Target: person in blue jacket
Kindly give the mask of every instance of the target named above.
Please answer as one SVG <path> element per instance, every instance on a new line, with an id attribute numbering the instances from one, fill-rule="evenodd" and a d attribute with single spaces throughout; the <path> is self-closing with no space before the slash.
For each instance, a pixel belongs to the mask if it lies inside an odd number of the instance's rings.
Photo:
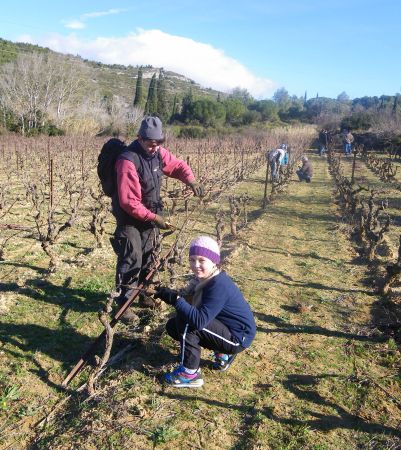
<path id="1" fill-rule="evenodd" d="M 214 359 L 213 368 L 222 371 L 227 370 L 235 359 L 236 355 L 250 346 L 256 334 L 256 326 L 253 314 L 249 305 L 236 285 L 227 274 L 219 268 L 220 262 L 220 251 L 217 242 L 208 236 L 200 236 L 191 242 L 189 252 L 189 259 L 190 267 L 195 276 L 194 280 L 180 292 L 164 287 L 160 287 L 154 296 L 175 307 L 177 315 L 167 322 L 166 327 L 167 333 L 174 339 L 180 342 L 181 362 L 175 370 L 165 375 L 165 381 L 170 385 L 176 387 L 201 387 L 204 383 L 200 368 L 201 349 L 206 348 L 214 351 Z"/>

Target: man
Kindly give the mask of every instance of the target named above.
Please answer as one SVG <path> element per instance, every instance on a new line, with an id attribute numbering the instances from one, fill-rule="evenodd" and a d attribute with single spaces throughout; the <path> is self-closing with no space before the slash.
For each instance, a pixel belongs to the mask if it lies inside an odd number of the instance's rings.
<path id="1" fill-rule="evenodd" d="M 158 117 L 146 116 L 142 121 L 137 137 L 117 159 L 115 166 L 117 190 L 112 199 L 112 210 L 117 222 L 117 226 L 111 242 L 114 250 L 117 255 L 116 280 L 116 286 L 120 291 L 120 295 L 117 300 L 120 306 L 127 300 L 132 288 L 141 283 L 146 276 L 147 270 L 152 262 L 152 256 L 160 229 L 169 229 L 161 214 L 163 206 L 160 196 L 162 178 L 163 174 L 179 180 L 190 187 L 196 196 L 203 196 L 203 186 L 196 182 L 192 170 L 183 160 L 178 159 L 161 145 L 164 140 L 162 123 Z M 128 309 L 123 318 L 127 321 L 135 317 Z"/>
<path id="2" fill-rule="evenodd" d="M 349 130 L 344 130 L 343 135 L 343 147 L 345 155 L 348 156 L 352 153 L 352 144 L 354 141 L 354 137 L 351 132 L 347 131 Z"/>
<path id="3" fill-rule="evenodd" d="M 280 148 L 269 151 L 266 156 L 267 156 L 270 165 L 271 171 L 271 177 L 272 181 L 277 181 L 279 177 L 280 173 L 280 167 L 287 153 L 286 150 L 286 146 L 285 144 L 281 144 Z"/>
<path id="4" fill-rule="evenodd" d="M 328 130 L 324 128 L 320 131 L 319 136 L 319 154 L 320 156 L 324 156 L 328 148 L 329 139 L 328 136 Z"/>
<path id="5" fill-rule="evenodd" d="M 300 182 L 304 181 L 310 184 L 313 173 L 313 171 L 311 163 L 305 155 L 301 159 L 302 163 L 302 167 L 298 170 L 296 172 L 298 176 Z"/>

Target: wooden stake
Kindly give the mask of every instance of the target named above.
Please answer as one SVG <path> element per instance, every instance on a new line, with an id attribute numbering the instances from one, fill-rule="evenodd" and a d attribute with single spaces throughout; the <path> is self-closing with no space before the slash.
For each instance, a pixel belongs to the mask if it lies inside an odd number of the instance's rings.
<path id="1" fill-rule="evenodd" d="M 355 172 L 356 160 L 357 153 L 354 149 L 354 155 L 352 168 L 351 183 L 352 184 L 354 184 L 354 176 Z"/>
<path id="2" fill-rule="evenodd" d="M 267 159 L 266 168 L 265 184 L 264 189 L 263 206 L 263 208 L 266 208 L 267 204 L 267 188 L 268 184 L 269 168 L 269 162 Z"/>
<path id="3" fill-rule="evenodd" d="M 50 208 L 52 211 L 53 207 L 53 159 L 50 159 L 49 173 L 50 191 Z"/>

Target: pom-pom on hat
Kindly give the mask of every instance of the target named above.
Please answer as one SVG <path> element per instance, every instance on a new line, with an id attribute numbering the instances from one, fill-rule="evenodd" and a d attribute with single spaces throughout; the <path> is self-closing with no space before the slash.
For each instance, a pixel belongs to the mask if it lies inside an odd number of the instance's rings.
<path id="1" fill-rule="evenodd" d="M 145 116 L 141 123 L 141 125 L 138 133 L 143 139 L 156 140 L 160 140 L 164 139 L 161 120 L 155 116 Z"/>
<path id="2" fill-rule="evenodd" d="M 218 245 L 216 241 L 210 237 L 206 236 L 200 236 L 195 239 L 190 243 L 189 256 L 202 256 L 207 258 L 216 264 L 220 264 L 220 250 Z"/>

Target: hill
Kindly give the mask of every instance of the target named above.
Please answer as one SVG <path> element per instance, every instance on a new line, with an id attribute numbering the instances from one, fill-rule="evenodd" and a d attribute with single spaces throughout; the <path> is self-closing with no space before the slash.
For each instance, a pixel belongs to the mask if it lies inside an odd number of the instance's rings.
<path id="1" fill-rule="evenodd" d="M 123 97 L 130 103 L 134 95 L 139 66 L 128 66 L 116 64 L 110 65 L 95 61 L 84 59 L 77 55 L 73 55 L 63 54 L 66 59 L 82 62 L 89 68 L 89 75 L 94 85 L 98 87 L 100 94 L 105 96 L 116 95 Z M 191 89 L 194 95 L 216 97 L 224 94 L 209 88 L 205 88 L 181 74 L 147 65 L 142 67 L 143 73 L 143 82 L 145 91 L 148 89 L 150 80 L 154 73 L 159 73 L 162 69 L 164 74 L 166 83 L 172 96 L 176 94 L 181 97 Z M 51 53 L 62 55 L 47 48 L 25 43 L 16 43 L 6 40 L 0 38 L 0 65 L 14 61 L 20 54 L 37 52 L 42 53 Z"/>

